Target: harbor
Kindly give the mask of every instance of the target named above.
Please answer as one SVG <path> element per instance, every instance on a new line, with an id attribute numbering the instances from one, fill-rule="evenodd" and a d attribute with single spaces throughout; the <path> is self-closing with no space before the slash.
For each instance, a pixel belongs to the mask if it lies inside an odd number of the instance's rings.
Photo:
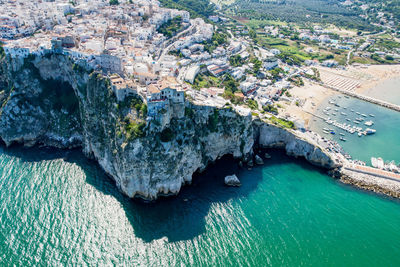
<path id="1" fill-rule="evenodd" d="M 372 114 L 367 115 L 359 112 L 349 108 L 349 113 L 343 112 L 348 110 L 347 107 L 341 107 L 336 103 L 332 100 L 329 101 L 330 106 L 325 107 L 322 111 L 325 116 L 320 115 L 310 112 L 305 112 L 323 121 L 330 126 L 335 126 L 336 130 L 343 131 L 339 133 L 340 137 L 339 140 L 344 141 L 348 140 L 344 137 L 346 133 L 353 134 L 357 133 L 358 137 L 375 134 L 377 130 L 370 128 L 375 122 L 371 120 L 376 116 Z M 323 133 L 335 135 L 335 129 L 331 128 L 323 127 Z M 356 114 L 356 118 L 352 119 L 348 118 L 352 115 Z M 338 121 L 340 117 L 348 122 L 342 122 Z M 363 124 L 368 127 L 365 128 L 361 127 L 362 123 Z M 330 116 L 338 118 L 333 120 Z M 365 118 L 369 118 L 369 120 L 364 122 Z"/>
<path id="2" fill-rule="evenodd" d="M 310 119 L 309 129 L 316 132 L 326 139 L 332 140 L 340 144 L 346 152 L 356 159 L 362 160 L 369 165 L 371 157 L 380 157 L 400 162 L 400 152 L 394 148 L 400 147 L 400 140 L 398 137 L 398 125 L 400 125 L 400 113 L 389 109 L 350 97 L 343 95 L 335 95 L 327 98 L 315 109 L 307 113 L 313 119 Z M 368 128 L 376 130 L 374 134 L 366 135 L 363 132 Z M 328 117 L 332 124 L 327 123 Z M 332 135 L 331 130 L 336 133 Z M 341 128 L 346 128 L 349 132 Z"/>

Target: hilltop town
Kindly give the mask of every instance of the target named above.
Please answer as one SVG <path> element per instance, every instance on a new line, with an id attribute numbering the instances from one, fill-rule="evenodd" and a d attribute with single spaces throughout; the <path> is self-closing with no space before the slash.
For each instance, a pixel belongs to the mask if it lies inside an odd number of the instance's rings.
<path id="1" fill-rule="evenodd" d="M 304 121 L 294 112 L 281 112 L 283 106 L 302 107 L 308 99 L 300 94 L 292 93 L 289 89 L 302 86 L 306 83 L 321 83 L 320 71 L 329 68 L 343 69 L 349 64 L 367 63 L 366 59 L 398 61 L 398 48 L 381 47 L 380 51 L 374 35 L 350 35 L 317 25 L 310 28 L 295 27 L 291 25 L 270 25 L 253 28 L 236 18 L 220 14 L 209 16 L 206 21 L 202 18 L 191 18 L 189 11 L 164 8 L 156 0 L 125 1 L 77 1 L 31 2 L 21 0 L 17 1 L 4 1 L 0 7 L 2 14 L 0 18 L 0 39 L 5 56 L 22 59 L 33 56 L 45 56 L 53 53 L 66 55 L 74 62 L 75 66 L 100 72 L 109 78 L 117 100 L 122 103 L 127 97 L 140 97 L 147 105 L 147 119 L 150 120 L 161 113 L 182 118 L 186 98 L 195 104 L 219 107 L 232 106 L 238 111 L 252 114 L 286 127 L 304 129 Z M 342 84 L 351 84 L 352 89 L 359 85 L 346 81 Z"/>
<path id="2" fill-rule="evenodd" d="M 45 56 L 52 53 L 67 55 L 78 66 L 101 72 L 109 78 L 118 101 L 122 102 L 128 96 L 140 96 L 147 104 L 147 114 L 149 119 L 172 105 L 184 105 L 185 97 L 197 104 L 221 107 L 225 105 L 240 105 L 239 109 L 264 107 L 273 111 L 272 102 L 280 98 L 291 83 L 287 80 L 299 73 L 299 69 L 291 69 L 275 56 L 281 52 L 277 49 L 267 50 L 260 48 L 256 51 L 250 48 L 252 44 L 241 37 L 236 37 L 230 32 L 224 31 L 200 18 L 190 18 L 189 12 L 160 7 L 159 1 L 139 1 L 122 3 L 98 1 L 75 1 L 66 3 L 65 1 L 45 2 L 7 1 L 1 5 L 2 11 L 0 33 L 4 54 L 12 58 L 22 60 L 31 56 Z M 209 19 L 217 22 L 220 17 L 214 16 Z M 268 70 L 275 75 L 269 75 Z"/>

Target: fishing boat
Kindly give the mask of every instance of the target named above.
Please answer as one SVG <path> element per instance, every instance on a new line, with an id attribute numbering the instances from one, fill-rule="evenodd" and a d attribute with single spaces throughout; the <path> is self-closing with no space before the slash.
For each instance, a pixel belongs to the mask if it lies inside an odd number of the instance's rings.
<path id="1" fill-rule="evenodd" d="M 373 114 L 369 114 L 369 116 L 374 117 L 376 116 Z"/>
<path id="2" fill-rule="evenodd" d="M 355 122 L 353 123 L 359 124 L 359 121 L 356 120 L 352 122 Z"/>
<path id="3" fill-rule="evenodd" d="M 350 122 L 351 120 L 349 118 L 345 118 L 347 119 L 345 120 Z"/>
<path id="4" fill-rule="evenodd" d="M 367 128 L 365 131 L 366 134 L 369 135 L 376 133 L 376 130 L 375 129 Z"/>
<path id="5" fill-rule="evenodd" d="M 374 122 L 370 120 L 370 121 L 365 122 L 364 124 L 367 126 L 371 126 L 375 123 Z"/>
<path id="6" fill-rule="evenodd" d="M 378 158 L 372 157 L 371 158 L 371 165 L 376 168 L 381 169 L 383 169 L 385 165 L 383 159 L 379 157 Z"/>
<path id="7" fill-rule="evenodd" d="M 338 133 L 342 136 L 345 136 L 345 134 L 343 133 Z"/>
<path id="8" fill-rule="evenodd" d="M 398 173 L 399 171 L 400 173 L 400 170 L 396 165 L 394 161 L 391 161 L 388 165 L 388 169 L 392 172 Z"/>
<path id="9" fill-rule="evenodd" d="M 360 112 L 356 112 L 357 115 L 360 115 Z"/>
<path id="10" fill-rule="evenodd" d="M 342 137 L 338 138 L 342 141 L 345 141 L 343 142 L 347 141 L 344 137 Z"/>
<path id="11" fill-rule="evenodd" d="M 361 114 L 361 116 L 366 117 L 368 116 L 365 114 Z"/>

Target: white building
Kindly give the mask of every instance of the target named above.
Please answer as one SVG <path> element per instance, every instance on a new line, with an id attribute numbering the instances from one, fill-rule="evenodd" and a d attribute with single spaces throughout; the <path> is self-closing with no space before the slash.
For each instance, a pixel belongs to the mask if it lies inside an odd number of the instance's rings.
<path id="1" fill-rule="evenodd" d="M 196 76 L 199 72 L 200 71 L 200 67 L 198 66 L 194 66 L 190 68 L 189 69 L 186 73 L 185 77 L 185 81 L 189 82 L 189 83 L 193 84 L 194 81 Z"/>
<path id="2" fill-rule="evenodd" d="M 118 57 L 107 54 L 102 54 L 98 56 L 96 56 L 96 63 L 100 65 L 101 69 L 107 73 L 115 73 L 122 74 L 123 70 L 122 62 L 120 58 Z"/>
<path id="3" fill-rule="evenodd" d="M 263 65 L 263 66 L 266 70 L 270 70 L 276 68 L 278 65 L 278 59 L 273 57 L 272 58 L 268 58 L 264 60 Z"/>

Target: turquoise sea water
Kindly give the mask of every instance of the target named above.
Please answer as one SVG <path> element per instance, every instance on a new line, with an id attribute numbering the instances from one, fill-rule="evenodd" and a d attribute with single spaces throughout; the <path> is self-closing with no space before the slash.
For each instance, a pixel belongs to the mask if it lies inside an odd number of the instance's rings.
<path id="1" fill-rule="evenodd" d="M 78 151 L 65 151 L 46 149 L 5 148 L 0 145 L 0 264 L 21 266 L 34 265 L 58 266 L 63 265 L 194 266 L 400 266 L 400 202 L 386 197 L 365 192 L 340 183 L 303 160 L 290 158 L 279 151 L 270 151 L 273 157 L 263 166 L 251 170 L 239 169 L 233 160 L 226 158 L 213 165 L 205 173 L 195 176 L 192 186 L 186 186 L 178 196 L 149 204 L 140 203 L 124 197 L 116 188 L 114 182 L 103 173 L 96 163 L 88 160 Z M 387 160 L 400 161 L 400 114 L 383 108 L 356 100 L 342 97 L 336 101 L 342 106 L 346 106 L 362 113 L 375 115 L 373 128 L 378 132 L 373 136 L 359 137 L 346 134 L 347 142 L 341 144 L 353 157 L 369 162 L 370 156 L 380 156 Z M 223 177 L 235 172 L 242 181 L 242 188 L 232 188 L 223 186 Z M 317 119 L 311 127 L 320 132 L 325 125 Z"/>
<path id="2" fill-rule="evenodd" d="M 238 170 L 233 160 L 225 159 L 210 167 L 205 174 L 196 176 L 192 185 L 184 188 L 180 196 L 149 204 L 138 203 L 123 196 L 116 190 L 113 182 L 92 162 L 83 157 L 78 151 L 66 151 L 14 148 L 8 149 L 0 148 L 0 262 L 4 265 L 56 265 L 60 264 L 79 265 L 102 265 L 123 264 L 131 266 L 177 266 L 182 265 L 205 266 L 283 266 L 400 266 L 400 248 L 400 202 L 371 194 L 339 183 L 304 161 L 290 158 L 278 151 L 272 152 L 273 158 L 267 161 L 266 165 L 252 170 Z M 237 173 L 243 184 L 241 188 L 228 188 L 223 185 L 223 177 L 233 172 Z"/>

